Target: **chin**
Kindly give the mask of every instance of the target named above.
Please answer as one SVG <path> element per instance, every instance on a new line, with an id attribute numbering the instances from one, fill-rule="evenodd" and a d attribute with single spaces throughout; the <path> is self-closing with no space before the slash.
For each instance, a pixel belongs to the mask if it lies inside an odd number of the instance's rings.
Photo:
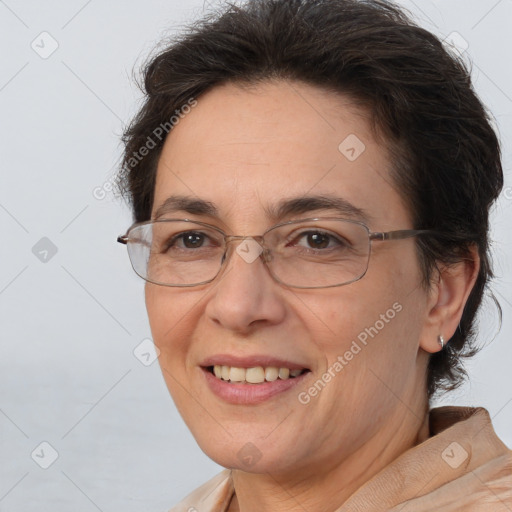
<path id="1" fill-rule="evenodd" d="M 221 466 L 255 474 L 288 472 L 292 468 L 296 469 L 295 464 L 301 457 L 296 443 L 290 443 L 285 446 L 276 445 L 267 439 L 258 440 L 258 436 L 254 436 L 251 442 L 251 436 L 242 435 L 231 437 L 224 432 L 219 440 L 205 432 L 204 437 L 200 436 L 195 437 L 201 449 L 208 457 Z M 289 459 L 290 454 L 293 454 L 293 460 Z"/>

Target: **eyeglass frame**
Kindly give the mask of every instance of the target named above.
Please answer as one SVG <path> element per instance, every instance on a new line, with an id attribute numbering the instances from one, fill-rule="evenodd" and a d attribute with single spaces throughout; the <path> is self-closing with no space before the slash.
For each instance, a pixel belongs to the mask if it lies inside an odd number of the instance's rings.
<path id="1" fill-rule="evenodd" d="M 373 232 L 364 222 L 340 217 L 314 217 L 294 219 L 276 224 L 268 228 L 260 235 L 229 235 L 215 225 L 191 219 L 167 218 L 144 221 L 135 223 L 130 226 L 125 234 L 117 236 L 117 242 L 127 246 L 130 241 L 129 234 L 135 228 L 146 225 L 167 222 L 189 222 L 215 230 L 223 236 L 225 248 L 218 271 L 211 279 L 193 284 L 167 284 L 156 282 L 141 276 L 135 269 L 129 253 L 130 262 L 136 274 L 147 282 L 161 286 L 185 288 L 199 286 L 210 283 L 218 277 L 229 258 L 226 257 L 229 248 L 228 243 L 232 241 L 252 239 L 259 243 L 263 250 L 259 257 L 263 262 L 269 274 L 276 282 L 290 288 L 305 289 L 319 289 L 343 286 L 361 280 L 367 273 L 372 252 L 372 241 L 380 242 L 406 239 L 421 235 L 439 235 L 438 231 L 427 229 L 406 229 L 383 232 Z M 271 251 L 264 243 L 264 237 L 268 232 L 283 226 L 304 222 L 323 221 L 321 220 L 341 221 L 359 225 L 365 229 L 368 235 L 369 247 L 368 257 L 365 271 L 358 277 L 344 283 L 324 286 L 296 286 L 285 283 L 274 275 L 268 264 Z"/>

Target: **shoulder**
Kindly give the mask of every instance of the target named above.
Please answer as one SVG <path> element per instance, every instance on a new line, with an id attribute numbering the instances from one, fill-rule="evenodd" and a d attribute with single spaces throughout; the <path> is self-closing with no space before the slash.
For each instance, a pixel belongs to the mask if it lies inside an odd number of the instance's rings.
<path id="1" fill-rule="evenodd" d="M 176 505 L 168 511 L 171 512 L 224 512 L 229 504 L 233 494 L 233 487 L 231 475 L 231 471 L 226 469 L 198 488 L 196 489 Z"/>

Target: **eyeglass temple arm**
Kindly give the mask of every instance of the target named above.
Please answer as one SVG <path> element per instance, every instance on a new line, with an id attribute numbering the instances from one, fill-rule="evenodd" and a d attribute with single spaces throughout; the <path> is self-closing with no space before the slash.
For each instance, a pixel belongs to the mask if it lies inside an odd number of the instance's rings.
<path id="1" fill-rule="evenodd" d="M 371 240 L 381 241 L 392 240 L 397 240 L 409 238 L 420 235 L 427 234 L 434 234 L 436 231 L 428 230 L 394 230 L 396 231 L 382 232 L 373 232 L 369 235 Z"/>
<path id="2" fill-rule="evenodd" d="M 122 244 L 127 245 L 130 240 L 133 242 L 139 243 L 148 247 L 152 245 L 143 239 L 130 238 L 128 235 L 117 236 L 117 242 L 121 243 Z"/>

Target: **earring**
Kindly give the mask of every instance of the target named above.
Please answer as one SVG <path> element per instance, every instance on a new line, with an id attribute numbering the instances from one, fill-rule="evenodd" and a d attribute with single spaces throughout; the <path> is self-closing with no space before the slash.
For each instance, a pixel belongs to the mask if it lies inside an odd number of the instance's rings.
<path id="1" fill-rule="evenodd" d="M 438 342 L 441 347 L 441 350 L 443 350 L 445 341 L 443 336 L 441 335 L 439 335 L 438 338 Z"/>

